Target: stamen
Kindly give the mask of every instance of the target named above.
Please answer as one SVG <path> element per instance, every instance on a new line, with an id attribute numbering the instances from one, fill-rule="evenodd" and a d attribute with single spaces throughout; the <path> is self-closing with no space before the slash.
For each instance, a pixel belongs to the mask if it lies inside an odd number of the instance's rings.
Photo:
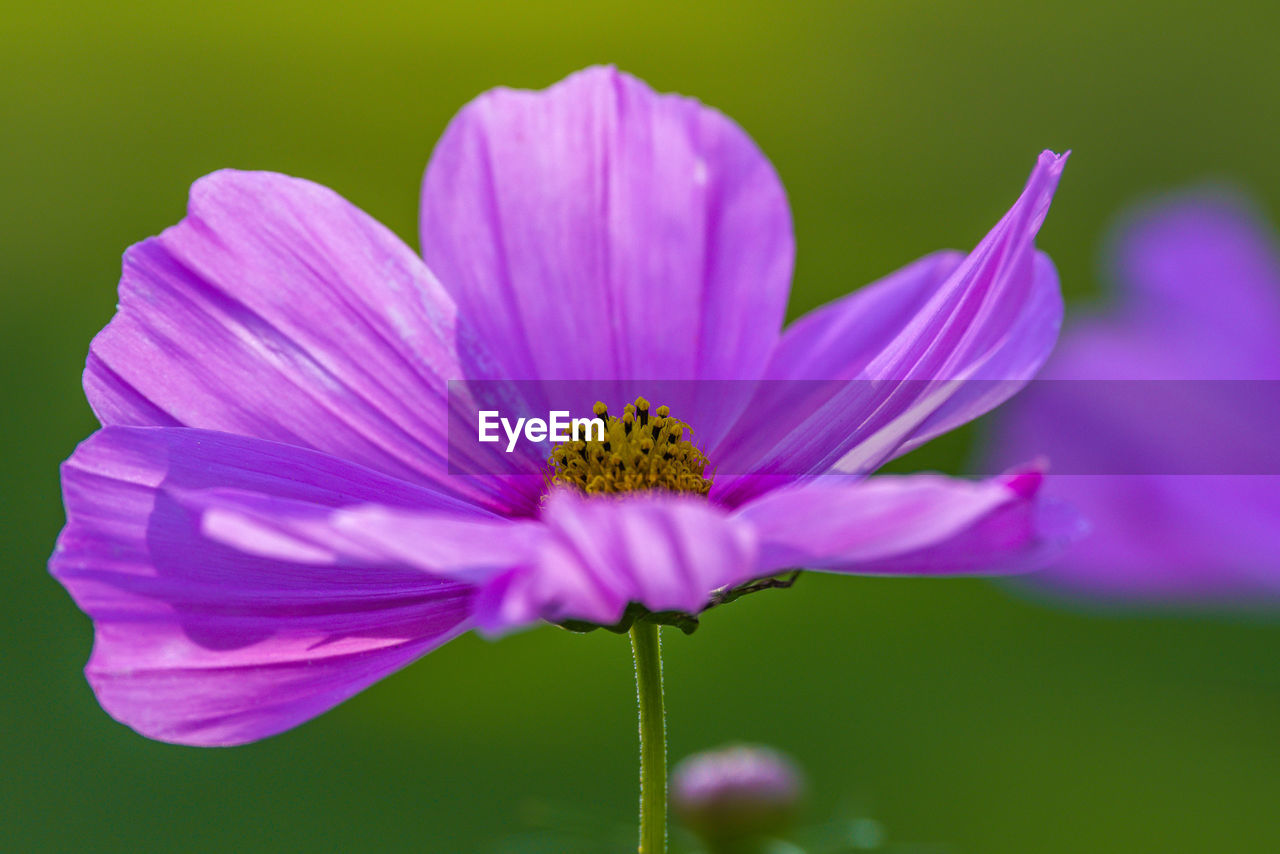
<path id="1" fill-rule="evenodd" d="M 610 416 L 604 402 L 597 402 L 593 407 L 594 414 L 605 421 L 604 440 L 571 441 L 556 445 L 548 460 L 551 483 L 573 487 L 587 494 L 621 493 L 654 490 L 707 495 L 713 481 L 704 475 L 709 461 L 686 437 L 694 433 L 688 424 L 671 417 L 669 407 L 659 405 L 651 417 L 649 402 L 640 396 L 633 405 L 628 403 L 621 418 Z"/>

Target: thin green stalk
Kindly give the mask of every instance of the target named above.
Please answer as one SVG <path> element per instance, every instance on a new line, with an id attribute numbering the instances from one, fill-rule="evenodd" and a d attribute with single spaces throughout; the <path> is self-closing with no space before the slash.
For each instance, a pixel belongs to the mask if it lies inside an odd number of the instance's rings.
<path id="1" fill-rule="evenodd" d="M 637 620 L 630 630 L 636 674 L 639 715 L 640 758 L 640 829 L 639 854 L 664 854 L 667 850 L 666 819 L 667 808 L 666 731 L 659 627 L 655 623 Z"/>

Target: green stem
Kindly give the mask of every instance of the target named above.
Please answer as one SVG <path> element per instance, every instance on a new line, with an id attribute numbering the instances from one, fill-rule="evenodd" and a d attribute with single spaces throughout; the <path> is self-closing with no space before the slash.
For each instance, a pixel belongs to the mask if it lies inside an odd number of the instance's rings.
<path id="1" fill-rule="evenodd" d="M 659 626 L 655 623 L 637 620 L 630 629 L 636 674 L 639 711 L 640 763 L 640 831 L 639 854 L 664 854 L 667 850 L 666 824 L 667 798 L 666 751 L 666 733 Z"/>

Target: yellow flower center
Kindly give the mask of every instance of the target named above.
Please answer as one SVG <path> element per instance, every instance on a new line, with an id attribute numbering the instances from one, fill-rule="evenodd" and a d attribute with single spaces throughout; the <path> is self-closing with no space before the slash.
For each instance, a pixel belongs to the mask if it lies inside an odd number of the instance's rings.
<path id="1" fill-rule="evenodd" d="M 551 483 L 575 488 L 586 494 L 610 494 L 656 490 L 707 495 L 713 481 L 704 475 L 708 462 L 702 452 L 689 441 L 692 431 L 688 424 L 672 417 L 667 406 L 659 406 L 651 416 L 649 402 L 641 397 L 626 406 L 621 418 L 609 415 L 603 402 L 596 402 L 592 410 L 605 424 L 604 440 L 572 441 L 557 445 L 548 459 Z"/>

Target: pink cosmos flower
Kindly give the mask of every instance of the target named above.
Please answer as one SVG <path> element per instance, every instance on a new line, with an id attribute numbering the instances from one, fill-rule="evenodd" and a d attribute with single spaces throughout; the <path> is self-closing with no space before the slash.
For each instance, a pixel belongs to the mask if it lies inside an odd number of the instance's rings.
<path id="1" fill-rule="evenodd" d="M 1031 453 L 1046 453 L 1054 467 L 1045 489 L 1086 513 L 1092 530 L 1068 555 L 1029 580 L 1038 588 L 1092 603 L 1208 607 L 1273 605 L 1280 594 L 1280 478 L 1274 429 L 1280 414 L 1280 256 L 1272 229 L 1250 204 L 1228 193 L 1196 191 L 1165 199 L 1129 216 L 1113 242 L 1112 272 L 1117 288 L 1112 304 L 1070 328 L 1040 383 L 1001 414 L 995 446 L 1007 461 Z"/>
<path id="2" fill-rule="evenodd" d="M 865 477 L 882 463 L 992 408 L 1038 370 L 1056 339 L 1062 308 L 1055 268 L 1033 245 L 1066 158 L 1044 152 L 1016 203 L 971 253 L 938 252 L 782 328 L 793 260 L 792 222 L 779 177 L 748 136 L 723 114 L 607 68 L 589 68 L 542 92 L 492 90 L 465 107 L 447 128 L 426 169 L 421 208 L 421 256 L 331 190 L 274 173 L 221 171 L 196 182 L 184 220 L 125 253 L 117 314 L 91 345 L 83 386 L 102 427 L 62 467 L 67 520 L 49 567 L 96 625 L 87 677 L 105 710 L 149 738 L 195 745 L 229 745 L 260 739 L 309 719 L 469 629 L 494 635 L 539 622 L 609 625 L 668 612 L 689 617 L 795 567 L 851 574 L 1011 573 L 1029 567 L 1072 535 L 1075 523 L 1034 501 L 1041 477 L 1034 469 L 976 483 L 936 475 Z M 561 457 L 551 488 L 541 478 L 449 475 L 449 383 L 515 379 L 587 381 L 615 409 L 614 390 L 674 379 L 707 389 L 649 414 L 634 406 L 609 423 L 626 445 L 589 472 L 597 446 L 578 448 L 583 464 Z M 762 381 L 770 389 L 752 404 L 721 391 L 716 381 Z M 840 392 L 812 401 L 809 380 L 850 381 Z M 633 429 L 638 422 L 653 434 L 648 451 Z M 668 450 L 653 461 L 653 440 Z"/>

